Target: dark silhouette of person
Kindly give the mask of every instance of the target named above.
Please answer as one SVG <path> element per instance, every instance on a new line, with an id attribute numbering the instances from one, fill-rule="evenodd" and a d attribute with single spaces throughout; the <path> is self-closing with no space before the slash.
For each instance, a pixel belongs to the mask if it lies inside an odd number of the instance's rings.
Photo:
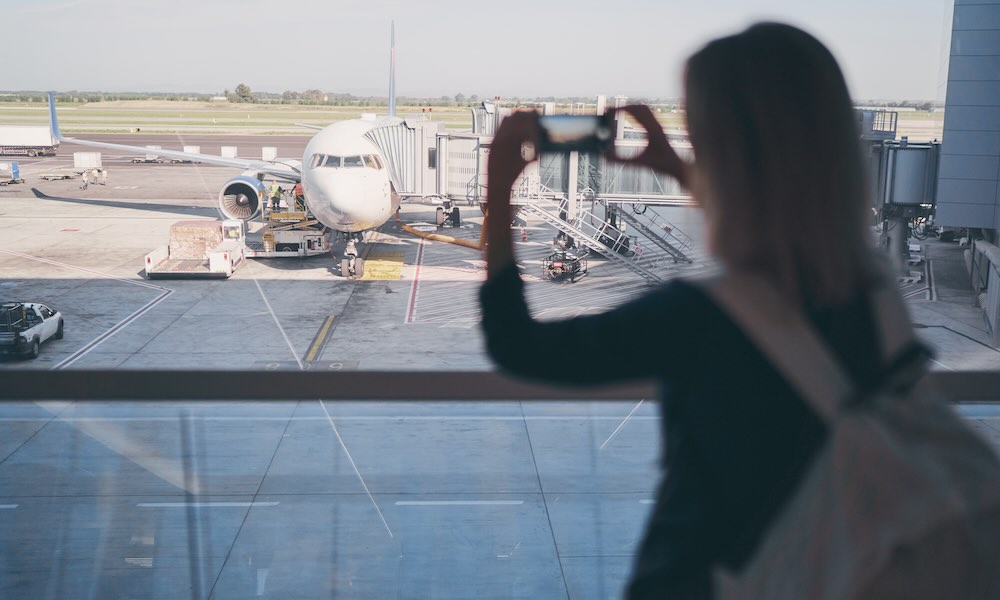
<path id="1" fill-rule="evenodd" d="M 664 472 L 627 587 L 627 598 L 710 598 L 714 569 L 739 572 L 799 482 L 826 437 L 826 426 L 738 327 L 696 284 L 677 278 L 607 313 L 539 323 L 530 316 L 513 256 L 509 193 L 526 163 L 521 147 L 538 141 L 538 114 L 518 111 L 503 121 L 494 136 L 488 167 L 488 279 L 481 288 L 482 324 L 489 354 L 504 372 L 541 381 L 599 385 L 652 377 L 660 382 Z M 707 248 L 726 272 L 744 272 L 766 281 L 791 305 L 803 310 L 860 389 L 873 384 L 879 374 L 881 356 L 868 293 L 882 281 L 866 225 L 867 196 L 863 160 L 850 98 L 842 73 L 830 52 L 812 36 L 789 25 L 765 23 L 710 42 L 687 60 L 685 84 L 688 130 L 696 162 L 686 163 L 671 147 L 653 112 L 645 105 L 619 108 L 648 132 L 648 148 L 630 161 L 676 178 L 700 204 L 706 218 Z M 579 355 L 601 356 L 601 369 L 574 368 Z M 623 339 L 643 344 L 644 352 L 609 352 Z M 556 348 L 574 348 L 574 353 L 552 352 Z"/>

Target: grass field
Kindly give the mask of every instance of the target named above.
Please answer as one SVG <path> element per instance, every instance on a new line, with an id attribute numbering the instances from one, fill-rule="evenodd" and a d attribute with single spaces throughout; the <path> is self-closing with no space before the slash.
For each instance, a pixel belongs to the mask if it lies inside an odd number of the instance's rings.
<path id="1" fill-rule="evenodd" d="M 312 135 L 313 131 L 294 125 L 300 123 L 316 126 L 324 126 L 338 121 L 359 118 L 362 113 L 386 114 L 387 107 L 274 105 L 268 104 L 239 104 L 181 101 L 116 101 L 87 103 L 64 103 L 59 105 L 60 127 L 67 133 L 127 133 L 137 128 L 147 132 L 285 134 Z M 907 112 L 898 113 L 898 135 L 908 135 L 912 140 L 942 139 L 944 112 Z M 430 113 L 422 113 L 419 107 L 403 106 L 397 110 L 402 118 L 427 116 L 444 123 L 447 129 L 455 131 L 471 129 L 471 114 L 468 107 L 433 107 Z M 45 125 L 48 121 L 47 107 L 40 103 L 0 103 L 0 124 Z M 664 112 L 657 115 L 668 132 L 684 132 L 685 125 L 683 112 Z"/>

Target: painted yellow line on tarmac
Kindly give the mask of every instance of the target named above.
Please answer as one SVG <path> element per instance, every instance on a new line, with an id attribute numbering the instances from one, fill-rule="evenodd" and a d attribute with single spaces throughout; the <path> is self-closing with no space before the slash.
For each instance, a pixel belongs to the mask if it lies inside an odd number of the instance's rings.
<path id="1" fill-rule="evenodd" d="M 401 278 L 404 257 L 405 253 L 401 251 L 383 250 L 372 250 L 365 259 L 364 270 L 361 280 L 400 280 Z"/>
<path id="2" fill-rule="evenodd" d="M 331 329 L 335 316 L 328 315 L 313 341 L 306 355 L 305 360 L 309 362 L 316 360 L 319 353 L 327 341 L 330 335 Z"/>

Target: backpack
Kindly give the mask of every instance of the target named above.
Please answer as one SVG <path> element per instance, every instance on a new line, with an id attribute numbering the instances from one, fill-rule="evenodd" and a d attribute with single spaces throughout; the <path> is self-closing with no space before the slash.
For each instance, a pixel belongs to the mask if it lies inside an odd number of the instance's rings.
<path id="1" fill-rule="evenodd" d="M 715 571 L 714 582 L 716 598 L 813 600 L 880 599 L 1000 598 L 1000 461 L 991 448 L 922 380 L 926 355 L 912 350 L 918 346 L 900 294 L 890 279 L 871 294 L 886 361 L 886 376 L 874 392 L 858 392 L 810 323 L 765 282 L 747 274 L 728 274 L 701 284 L 705 292 L 727 313 L 827 425 L 827 438 L 797 487 L 762 536 L 754 552 L 739 572 Z"/>

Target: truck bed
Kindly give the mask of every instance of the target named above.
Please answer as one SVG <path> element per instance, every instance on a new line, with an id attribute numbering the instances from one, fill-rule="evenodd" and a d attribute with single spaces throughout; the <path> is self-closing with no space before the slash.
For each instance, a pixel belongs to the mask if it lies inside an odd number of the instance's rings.
<path id="1" fill-rule="evenodd" d="M 147 278 L 226 278 L 228 274 L 220 272 L 213 272 L 209 270 L 209 262 L 202 259 L 166 259 L 147 272 Z"/>

